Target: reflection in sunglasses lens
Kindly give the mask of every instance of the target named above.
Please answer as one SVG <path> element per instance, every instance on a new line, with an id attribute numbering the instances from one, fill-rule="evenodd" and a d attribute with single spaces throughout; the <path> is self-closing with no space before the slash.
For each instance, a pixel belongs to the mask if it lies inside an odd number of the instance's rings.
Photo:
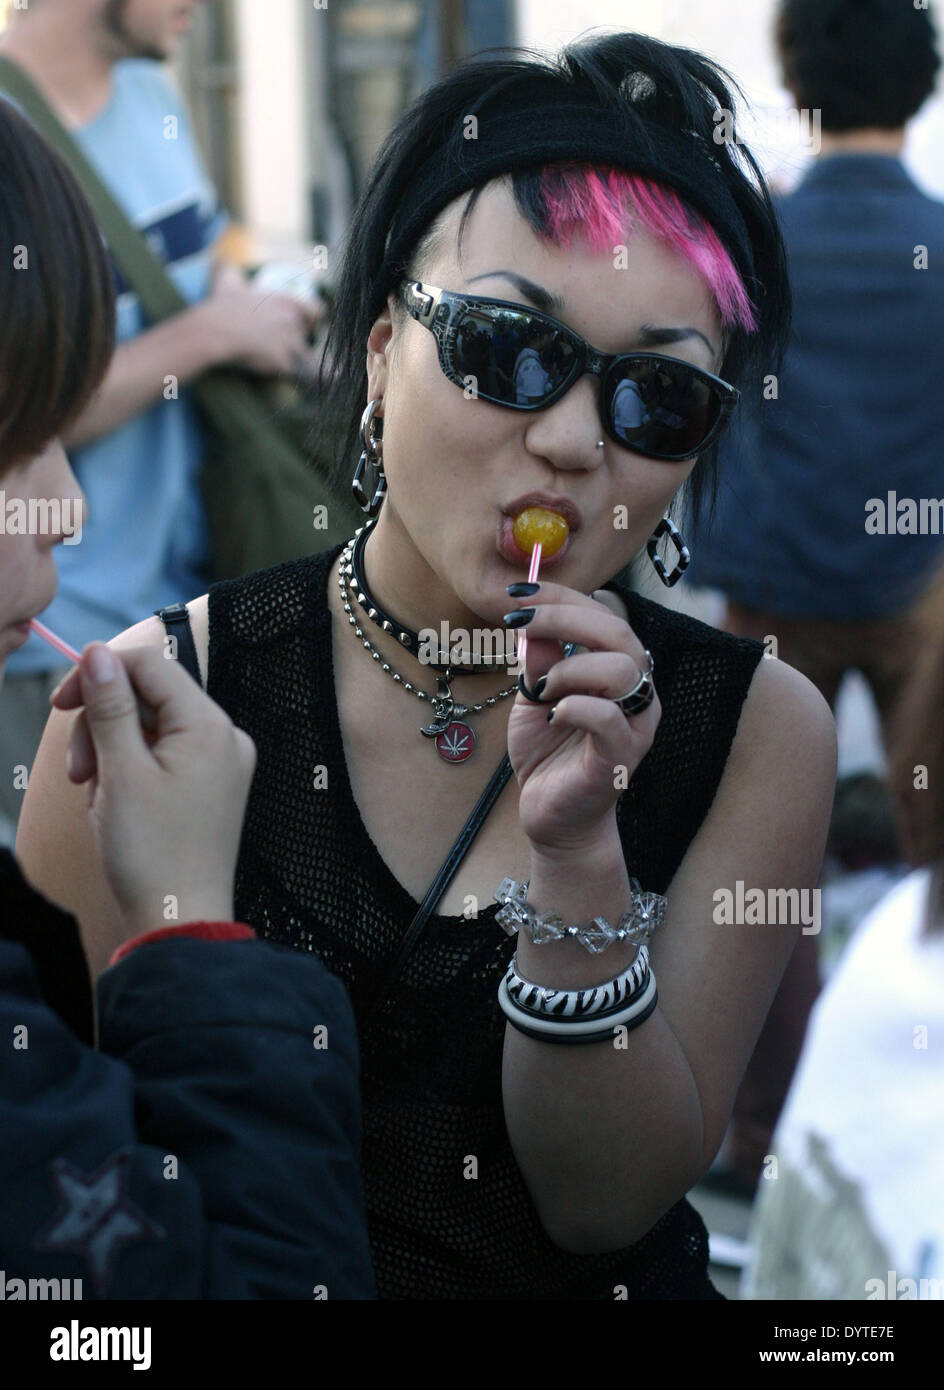
<path id="1" fill-rule="evenodd" d="M 708 383 L 701 380 L 683 366 L 676 368 L 657 362 L 623 363 L 608 379 L 608 389 L 612 390 L 611 409 L 614 429 L 623 442 L 655 457 L 684 454 L 698 447 L 714 424 L 719 408 L 717 398 Z"/>
<path id="2" fill-rule="evenodd" d="M 454 367 L 464 379 L 473 378 L 478 396 L 501 403 L 522 406 L 538 404 L 548 397 L 572 371 L 576 352 L 552 326 L 511 310 L 471 308 L 463 314 L 456 336 L 454 352 Z"/>
<path id="3" fill-rule="evenodd" d="M 453 347 L 453 367 L 463 382 L 483 399 L 514 406 L 535 406 L 547 399 L 573 372 L 577 350 L 552 326 L 534 318 L 527 311 L 473 306 L 466 308 L 459 321 Z M 613 365 L 602 386 L 608 393 L 613 430 L 621 442 L 654 457 L 670 457 L 696 450 L 717 421 L 721 403 L 712 387 L 684 366 L 639 360 Z"/>

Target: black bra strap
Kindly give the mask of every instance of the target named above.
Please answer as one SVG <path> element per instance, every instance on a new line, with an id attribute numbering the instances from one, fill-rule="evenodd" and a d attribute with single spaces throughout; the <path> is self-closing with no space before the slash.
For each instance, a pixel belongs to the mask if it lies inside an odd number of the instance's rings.
<path id="1" fill-rule="evenodd" d="M 188 608 L 185 603 L 176 603 L 156 611 L 156 615 L 161 619 L 167 632 L 175 638 L 178 660 L 200 686 L 203 687 L 195 642 L 193 636 Z"/>

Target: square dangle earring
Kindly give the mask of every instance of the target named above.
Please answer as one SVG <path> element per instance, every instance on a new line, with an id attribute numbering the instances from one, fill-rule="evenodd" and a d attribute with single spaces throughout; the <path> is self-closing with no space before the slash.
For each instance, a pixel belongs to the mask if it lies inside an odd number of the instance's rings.
<path id="1" fill-rule="evenodd" d="M 680 532 L 666 514 L 660 521 L 647 542 L 647 553 L 662 583 L 667 587 L 674 586 L 691 563 L 691 554 L 684 542 Z M 667 534 L 679 553 L 676 565 L 670 573 L 667 569 L 657 550 L 658 541 Z"/>
<path id="2" fill-rule="evenodd" d="M 373 517 L 377 515 L 386 492 L 386 480 L 382 464 L 382 417 L 377 417 L 375 413 L 383 398 L 376 398 L 369 403 L 362 415 L 360 425 L 360 438 L 363 450 L 351 485 L 354 497 L 362 511 Z M 363 486 L 363 477 L 368 464 L 377 469 L 378 479 L 373 497 L 369 498 Z"/>

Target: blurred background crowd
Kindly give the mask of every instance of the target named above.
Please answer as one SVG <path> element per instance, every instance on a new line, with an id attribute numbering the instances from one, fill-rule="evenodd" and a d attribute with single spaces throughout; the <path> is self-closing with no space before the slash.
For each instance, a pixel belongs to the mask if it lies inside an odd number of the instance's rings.
<path id="1" fill-rule="evenodd" d="M 329 266 L 348 225 L 349 211 L 384 136 L 416 94 L 457 58 L 494 45 L 518 43 L 551 52 L 591 27 L 627 28 L 699 50 L 730 68 L 755 112 L 756 132 L 747 124 L 744 131 L 762 167 L 777 187 L 794 187 L 813 153 L 805 140 L 792 141 L 789 121 L 776 119 L 792 105 L 770 40 L 777 0 L 726 0 L 711 8 L 690 0 L 494 0 L 327 0 L 322 9 L 306 0 L 217 0 L 192 7 L 192 27 L 171 65 L 185 99 L 213 181 L 233 221 L 234 252 L 248 261 L 298 259 L 308 265 L 313 244 L 327 245 Z M 908 170 L 925 191 L 944 198 L 944 99 L 935 93 L 908 129 L 904 158 Z M 930 0 L 929 13 L 944 13 L 940 0 Z"/>

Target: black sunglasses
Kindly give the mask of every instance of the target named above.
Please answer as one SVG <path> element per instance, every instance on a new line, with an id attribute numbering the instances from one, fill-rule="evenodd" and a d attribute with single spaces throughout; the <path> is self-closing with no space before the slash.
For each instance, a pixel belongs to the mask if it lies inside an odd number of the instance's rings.
<path id="1" fill-rule="evenodd" d="M 685 461 L 705 449 L 721 433 L 741 393 L 719 378 L 684 361 L 649 352 L 608 355 L 597 350 L 566 325 L 546 313 L 508 301 L 447 291 L 421 282 L 403 280 L 398 289 L 411 316 L 435 335 L 441 369 L 449 380 L 478 397 L 492 403 L 526 411 L 542 410 L 559 400 L 587 370 L 601 380 L 601 416 L 604 429 L 621 447 L 646 456 L 667 461 Z"/>

